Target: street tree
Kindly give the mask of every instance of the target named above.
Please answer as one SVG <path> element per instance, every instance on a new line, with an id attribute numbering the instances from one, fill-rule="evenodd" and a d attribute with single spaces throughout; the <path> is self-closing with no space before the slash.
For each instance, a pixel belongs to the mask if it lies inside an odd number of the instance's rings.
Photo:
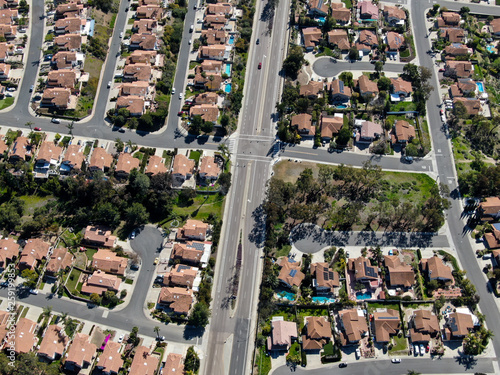
<path id="1" fill-rule="evenodd" d="M 203 328 L 208 324 L 210 315 L 210 311 L 207 305 L 199 302 L 194 305 L 193 310 L 190 315 L 188 320 L 188 324 L 197 327 L 201 327 Z"/>

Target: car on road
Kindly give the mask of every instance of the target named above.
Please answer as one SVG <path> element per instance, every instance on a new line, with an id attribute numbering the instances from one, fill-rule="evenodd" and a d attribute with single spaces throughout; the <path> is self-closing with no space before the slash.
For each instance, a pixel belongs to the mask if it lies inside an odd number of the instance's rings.
<path id="1" fill-rule="evenodd" d="M 135 239 L 136 235 L 136 234 L 135 230 L 131 232 L 130 237 L 131 241 L 133 239 Z"/>
<path id="2" fill-rule="evenodd" d="M 165 341 L 165 336 L 157 336 L 156 339 L 158 341 Z"/>
<path id="3" fill-rule="evenodd" d="M 190 27 L 189 33 L 190 31 L 192 33 L 194 29 L 194 25 L 192 24 Z"/>
<path id="4" fill-rule="evenodd" d="M 120 38 L 123 38 L 123 32 L 120 32 Z"/>
<path id="5" fill-rule="evenodd" d="M 34 90 L 34 85 L 31 85 L 30 88 L 29 92 L 33 92 Z"/>
<path id="6" fill-rule="evenodd" d="M 157 265 L 159 261 L 159 260 L 158 256 L 157 259 L 156 257 L 153 263 L 155 265 Z"/>
<path id="7" fill-rule="evenodd" d="M 262 63 L 261 61 L 258 65 L 258 69 L 261 69 L 262 67 Z"/>
<path id="8" fill-rule="evenodd" d="M 9 285 L 10 284 L 6 281 L 2 282 L 0 284 L 1 287 L 8 287 Z"/>
<path id="9" fill-rule="evenodd" d="M 121 334 L 118 339 L 118 343 L 121 343 L 122 342 L 124 338 L 124 334 Z"/>
<path id="10" fill-rule="evenodd" d="M 111 81 L 108 81 L 107 86 L 108 89 L 111 87 L 112 83 Z"/>
<path id="11" fill-rule="evenodd" d="M 38 295 L 38 290 L 34 289 L 30 289 L 29 292 L 30 294 L 34 295 Z"/>
<path id="12" fill-rule="evenodd" d="M 390 360 L 392 361 L 390 362 L 395 363 L 401 363 L 401 359 L 399 358 L 394 358 Z"/>
<path id="13" fill-rule="evenodd" d="M 343 368 L 347 367 L 347 363 L 344 362 L 339 364 L 339 368 Z"/>
<path id="14" fill-rule="evenodd" d="M 192 40 L 190 40 L 192 39 L 188 40 L 188 45 L 191 45 L 192 44 Z"/>
<path id="15" fill-rule="evenodd" d="M 118 132 L 123 133 L 125 133 L 125 129 L 121 128 L 118 130 Z"/>
<path id="16" fill-rule="evenodd" d="M 41 128 L 39 127 L 34 127 L 34 130 L 37 131 L 41 131 Z"/>
<path id="17" fill-rule="evenodd" d="M 259 45 L 260 43 L 260 39 L 259 38 L 256 40 L 256 44 Z"/>
<path id="18" fill-rule="evenodd" d="M 51 122 L 56 124 L 60 124 L 60 120 L 56 118 L 53 118 L 52 117 Z"/>
<path id="19" fill-rule="evenodd" d="M 176 90 L 174 86 L 171 90 L 171 93 L 174 94 L 175 94 Z"/>
<path id="20" fill-rule="evenodd" d="M 183 98 L 183 93 L 180 93 L 179 95 L 179 99 L 182 100 Z"/>
<path id="21" fill-rule="evenodd" d="M 404 156 L 403 160 L 404 162 L 409 164 L 413 163 L 414 160 L 412 156 Z"/>
<path id="22" fill-rule="evenodd" d="M 197 9 L 197 5 L 194 5 L 193 8 L 195 11 Z"/>
<path id="23" fill-rule="evenodd" d="M 125 12 L 128 12 L 129 11 L 129 7 L 126 7 L 125 10 Z"/>

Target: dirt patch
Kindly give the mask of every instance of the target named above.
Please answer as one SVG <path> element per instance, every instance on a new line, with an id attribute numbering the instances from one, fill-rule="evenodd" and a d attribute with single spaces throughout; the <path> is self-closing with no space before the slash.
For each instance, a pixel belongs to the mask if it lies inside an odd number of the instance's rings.
<path id="1" fill-rule="evenodd" d="M 306 162 L 280 161 L 274 168 L 275 178 L 283 180 L 284 182 L 288 182 L 295 183 L 295 182 L 303 171 L 307 168 L 313 169 L 313 176 L 317 179 L 319 169 L 318 164 L 314 163 Z"/>
<path id="2" fill-rule="evenodd" d="M 78 268 L 86 269 L 87 261 L 87 257 L 85 253 L 77 253 L 75 257 L 76 258 L 75 262 L 75 266 L 80 267 Z"/>
<path id="3" fill-rule="evenodd" d="M 109 27 L 112 17 L 113 13 L 109 12 L 110 13 L 105 13 L 100 10 L 93 8 L 92 11 L 92 18 L 95 20 L 96 24 L 105 25 L 103 26 Z"/>
<path id="4" fill-rule="evenodd" d="M 101 347 L 104 342 L 105 338 L 107 335 L 102 332 L 101 328 L 97 327 L 95 327 L 94 331 L 91 338 L 91 342 L 99 348 Z"/>

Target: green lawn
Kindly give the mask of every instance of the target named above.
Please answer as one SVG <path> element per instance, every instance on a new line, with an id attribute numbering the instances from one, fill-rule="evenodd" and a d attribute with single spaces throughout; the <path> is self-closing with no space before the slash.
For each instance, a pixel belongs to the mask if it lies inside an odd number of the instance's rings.
<path id="1" fill-rule="evenodd" d="M 298 317 L 299 321 L 299 332 L 301 332 L 305 324 L 304 319 L 308 316 L 324 316 L 328 317 L 328 310 L 326 309 L 299 309 L 297 312 Z"/>
<path id="2" fill-rule="evenodd" d="M 291 246 L 289 245 L 285 245 L 280 248 L 280 249 L 275 252 L 274 256 L 277 258 L 288 255 L 291 249 Z"/>
<path id="3" fill-rule="evenodd" d="M 399 311 L 399 307 L 398 304 L 393 304 L 375 303 L 368 303 L 368 312 L 371 313 L 376 310 L 376 309 L 381 308 L 393 309 Z"/>
<path id="4" fill-rule="evenodd" d="M 342 1 L 345 5 L 345 7 L 350 9 L 351 7 L 352 9 L 352 1 L 350 0 L 342 0 Z"/>
<path id="5" fill-rule="evenodd" d="M 14 98 L 12 97 L 5 97 L 5 98 L 0 100 L 0 110 L 1 110 L 10 106 L 14 103 Z"/>
<path id="6" fill-rule="evenodd" d="M 78 269 L 73 269 L 70 275 L 67 280 L 66 286 L 71 293 L 73 293 L 78 290 L 77 289 L 78 281 L 81 274 L 81 271 L 77 270 Z"/>
<path id="7" fill-rule="evenodd" d="M 181 216 L 186 215 L 190 216 L 199 220 L 205 220 L 212 213 L 216 215 L 220 218 L 222 218 L 223 207 L 224 201 L 224 197 L 217 194 L 206 195 L 207 199 L 205 199 L 205 195 L 199 195 L 195 196 L 193 204 L 187 207 L 182 207 L 176 206 L 172 209 L 175 213 Z"/>
<path id="8" fill-rule="evenodd" d="M 401 111 L 415 111 L 416 109 L 416 104 L 413 102 L 398 102 L 398 103 L 391 105 L 391 106 L 390 110 L 394 112 Z"/>
<path id="9" fill-rule="evenodd" d="M 29 310 L 29 307 L 24 307 L 24 309 L 20 315 L 20 319 L 21 318 L 27 317 L 26 316 Z"/>
<path id="10" fill-rule="evenodd" d="M 407 349 L 407 339 L 403 336 L 399 337 L 396 335 L 397 336 L 393 336 L 393 346 L 391 350 L 389 350 L 389 353 L 394 353 L 402 351 Z"/>
<path id="11" fill-rule="evenodd" d="M 265 346 L 261 346 L 259 349 L 256 359 L 255 365 L 258 366 L 259 369 L 257 373 L 261 375 L 266 375 L 270 372 L 272 367 L 271 362 L 271 358 L 267 354 L 267 352 Z"/>
<path id="12" fill-rule="evenodd" d="M 41 197 L 34 195 L 26 195 L 24 196 L 19 197 L 25 204 L 25 210 L 26 214 L 32 215 L 35 209 L 38 208 L 42 207 L 46 204 L 51 200 L 54 198 L 51 196 Z"/>
<path id="13" fill-rule="evenodd" d="M 201 156 L 201 153 L 202 152 L 193 150 L 194 151 L 190 151 L 189 158 L 190 159 L 194 160 L 198 163 Z"/>
<path id="14" fill-rule="evenodd" d="M 386 188 L 383 193 L 388 200 L 392 199 L 405 200 L 413 202 L 421 202 L 431 196 L 430 192 L 432 188 L 437 183 L 431 178 L 424 174 L 414 173 L 392 172 L 384 172 L 382 179 L 390 183 L 391 189 Z"/>
<path id="15" fill-rule="evenodd" d="M 92 260 L 93 259 L 93 255 L 99 250 L 92 248 L 87 248 L 85 252 L 87 256 L 88 260 Z"/>

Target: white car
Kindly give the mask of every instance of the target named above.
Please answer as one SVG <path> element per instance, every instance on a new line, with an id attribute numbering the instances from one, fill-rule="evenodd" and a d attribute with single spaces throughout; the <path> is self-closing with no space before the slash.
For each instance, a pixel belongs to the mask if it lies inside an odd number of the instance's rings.
<path id="1" fill-rule="evenodd" d="M 357 359 L 360 359 L 361 357 L 361 353 L 359 347 L 357 350 L 356 348 L 355 354 Z"/>
<path id="2" fill-rule="evenodd" d="M 130 239 L 133 240 L 131 239 L 135 239 L 136 235 L 135 229 L 130 235 Z"/>
<path id="3" fill-rule="evenodd" d="M 124 334 L 120 335 L 118 339 L 118 343 L 121 343 L 122 342 L 124 338 Z"/>
<path id="4" fill-rule="evenodd" d="M 176 90 L 174 86 L 171 91 L 172 94 L 175 94 Z"/>
<path id="5" fill-rule="evenodd" d="M 123 38 L 123 32 L 120 32 L 120 38 Z"/>
<path id="6" fill-rule="evenodd" d="M 420 344 L 420 354 L 422 357 L 425 353 L 425 348 L 423 344 Z"/>
<path id="7" fill-rule="evenodd" d="M 390 360 L 392 361 L 390 362 L 395 363 L 401 363 L 401 359 L 399 358 L 394 358 Z"/>
<path id="8" fill-rule="evenodd" d="M 418 356 L 419 354 L 419 347 L 416 343 L 414 346 L 414 352 L 415 356 Z"/>
<path id="9" fill-rule="evenodd" d="M 179 95 L 179 99 L 182 100 L 183 96 L 183 93 L 180 93 Z"/>
<path id="10" fill-rule="evenodd" d="M 34 289 L 30 289 L 29 293 L 34 295 L 38 295 L 38 290 Z"/>

